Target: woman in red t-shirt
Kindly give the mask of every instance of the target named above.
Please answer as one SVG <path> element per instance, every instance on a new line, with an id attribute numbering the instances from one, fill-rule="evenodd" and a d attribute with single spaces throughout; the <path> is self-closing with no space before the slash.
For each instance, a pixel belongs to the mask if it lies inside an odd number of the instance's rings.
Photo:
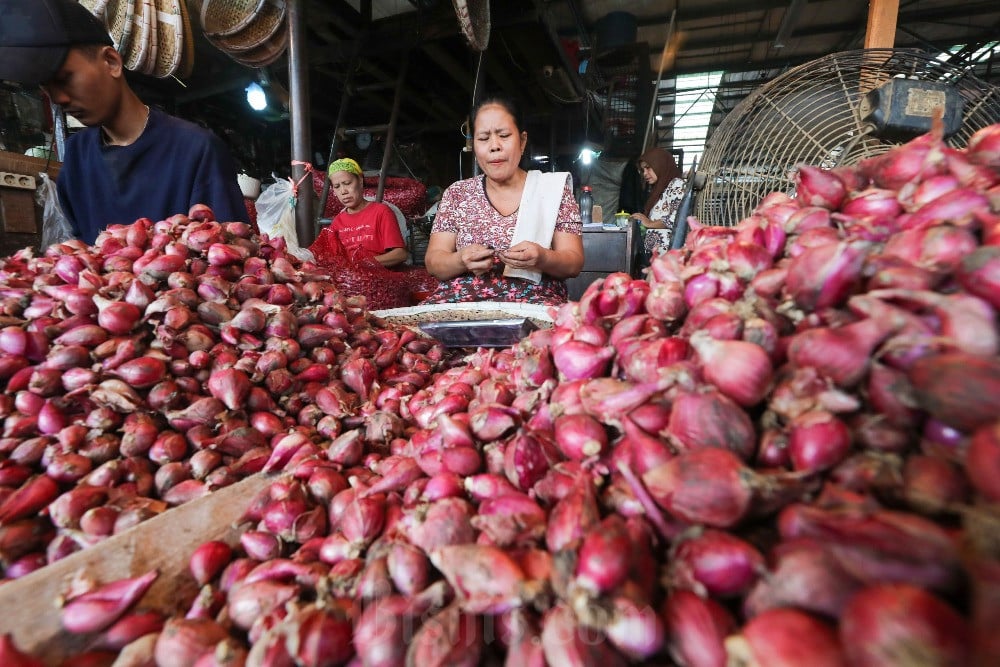
<path id="1" fill-rule="evenodd" d="M 374 259 L 387 268 L 403 264 L 409 257 L 394 211 L 384 204 L 364 199 L 363 173 L 357 162 L 349 158 L 341 158 L 332 163 L 328 171 L 332 190 L 345 208 L 331 221 L 330 229 L 335 231 L 342 245 L 350 252 L 360 247 L 374 255 Z"/>

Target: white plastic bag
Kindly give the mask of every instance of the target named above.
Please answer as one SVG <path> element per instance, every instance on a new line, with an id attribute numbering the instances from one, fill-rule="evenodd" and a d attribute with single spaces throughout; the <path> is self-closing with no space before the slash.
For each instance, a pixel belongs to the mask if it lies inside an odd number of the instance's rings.
<path id="1" fill-rule="evenodd" d="M 307 249 L 299 246 L 295 221 L 295 211 L 292 200 L 292 184 L 286 179 L 280 179 L 263 190 L 255 202 L 255 206 L 257 213 L 257 225 L 261 234 L 265 234 L 272 238 L 279 236 L 284 238 L 287 246 L 288 252 L 303 261 L 316 261 L 312 253 Z"/>
<path id="2" fill-rule="evenodd" d="M 40 181 L 36 193 L 36 201 L 43 211 L 42 228 L 39 252 L 44 252 L 49 246 L 67 241 L 75 237 L 71 226 L 62 211 L 60 206 L 55 182 L 51 180 L 46 172 L 39 172 Z"/>

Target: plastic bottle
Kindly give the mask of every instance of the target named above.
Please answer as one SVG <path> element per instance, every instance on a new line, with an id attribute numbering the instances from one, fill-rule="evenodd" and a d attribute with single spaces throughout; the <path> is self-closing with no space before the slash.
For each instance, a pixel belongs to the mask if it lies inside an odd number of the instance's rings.
<path id="1" fill-rule="evenodd" d="M 590 186 L 583 186 L 581 195 L 579 201 L 581 220 L 584 226 L 592 223 L 592 214 L 594 202 Z"/>

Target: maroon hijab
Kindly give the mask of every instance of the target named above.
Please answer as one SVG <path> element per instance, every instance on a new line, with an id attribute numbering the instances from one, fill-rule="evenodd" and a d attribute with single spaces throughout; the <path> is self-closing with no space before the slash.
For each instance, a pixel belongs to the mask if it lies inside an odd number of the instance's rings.
<path id="1" fill-rule="evenodd" d="M 663 148 L 655 147 L 643 153 L 639 159 L 640 164 L 644 162 L 651 167 L 657 178 L 653 185 L 645 203 L 644 213 L 648 216 L 669 183 L 675 178 L 683 178 L 682 174 L 670 152 Z"/>

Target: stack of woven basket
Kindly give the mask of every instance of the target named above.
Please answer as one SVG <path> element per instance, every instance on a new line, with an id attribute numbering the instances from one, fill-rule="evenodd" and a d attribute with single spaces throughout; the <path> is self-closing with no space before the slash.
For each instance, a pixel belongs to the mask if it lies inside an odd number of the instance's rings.
<path id="1" fill-rule="evenodd" d="M 193 70 L 195 50 L 192 31 L 185 0 L 80 0 L 82 4 L 93 14 L 104 21 L 115 47 L 122 56 L 126 69 L 159 78 L 177 76 L 188 78 Z"/>
<path id="2" fill-rule="evenodd" d="M 288 47 L 288 35 L 285 0 L 204 0 L 200 17 L 203 30 L 209 42 L 243 65 L 254 68 L 264 67 L 276 61 Z"/>

